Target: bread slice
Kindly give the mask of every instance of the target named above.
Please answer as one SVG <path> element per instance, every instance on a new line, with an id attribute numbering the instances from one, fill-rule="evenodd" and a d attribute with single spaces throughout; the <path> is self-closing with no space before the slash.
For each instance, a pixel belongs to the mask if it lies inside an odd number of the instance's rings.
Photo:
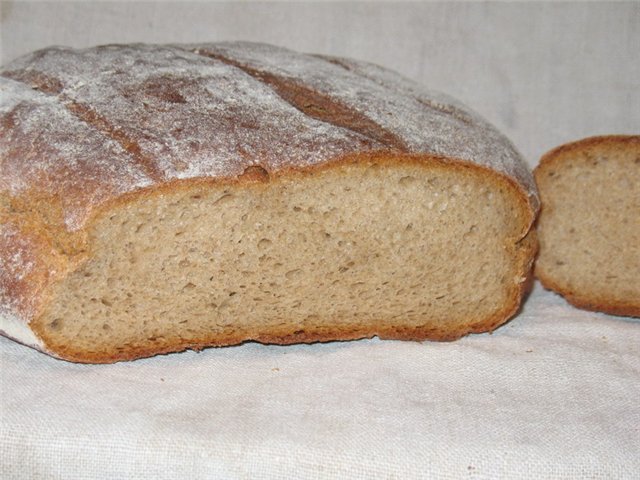
<path id="1" fill-rule="evenodd" d="M 445 96 L 431 93 L 390 71 L 358 61 L 300 54 L 268 45 L 230 43 L 189 46 L 111 46 L 82 50 L 53 48 L 23 58 L 0 70 L 4 101 L 0 109 L 0 151 L 3 159 L 0 183 L 0 325 L 4 334 L 60 358 L 82 362 L 110 362 L 181 350 L 254 341 L 283 344 L 364 338 L 453 340 L 468 333 L 490 331 L 510 318 L 518 308 L 536 247 L 535 231 L 530 230 L 539 204 L 533 178 L 513 146 L 481 117 Z"/>
<path id="2" fill-rule="evenodd" d="M 538 223 L 540 251 L 535 270 L 544 286 L 561 294 L 572 304 L 581 308 L 621 315 L 640 316 L 640 136 L 599 136 L 585 139 L 559 147 L 544 155 L 534 173 L 540 192 L 542 208 Z"/>

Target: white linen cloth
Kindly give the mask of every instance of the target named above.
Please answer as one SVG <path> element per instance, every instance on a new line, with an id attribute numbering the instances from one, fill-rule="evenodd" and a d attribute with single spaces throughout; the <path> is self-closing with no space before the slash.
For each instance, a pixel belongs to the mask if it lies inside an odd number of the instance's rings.
<path id="1" fill-rule="evenodd" d="M 640 478 L 640 324 L 637 320 L 575 310 L 559 297 L 537 286 L 520 315 L 492 334 L 473 335 L 452 343 L 412 342 L 370 340 L 294 346 L 267 346 L 251 343 L 236 347 L 214 348 L 110 365 L 79 365 L 56 360 L 6 339 L 0 339 L 1 385 L 0 479 L 275 479 L 279 478 L 492 479 L 625 479 Z"/>

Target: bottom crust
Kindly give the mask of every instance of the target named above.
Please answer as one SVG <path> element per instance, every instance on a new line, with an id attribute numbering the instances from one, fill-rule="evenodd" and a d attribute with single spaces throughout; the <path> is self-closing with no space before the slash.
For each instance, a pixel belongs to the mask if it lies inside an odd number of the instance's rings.
<path id="1" fill-rule="evenodd" d="M 606 313 L 611 315 L 624 316 L 640 317 L 640 302 L 636 303 L 628 302 L 617 302 L 604 293 L 598 296 L 586 296 L 567 287 L 563 287 L 557 283 L 551 278 L 545 275 L 540 269 L 536 269 L 535 275 L 545 288 L 562 296 L 568 302 L 575 307 L 589 311 Z"/>

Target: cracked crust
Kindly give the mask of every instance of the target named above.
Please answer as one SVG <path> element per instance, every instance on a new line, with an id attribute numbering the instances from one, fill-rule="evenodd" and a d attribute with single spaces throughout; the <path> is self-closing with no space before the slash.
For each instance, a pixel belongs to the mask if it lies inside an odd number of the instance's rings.
<path id="1" fill-rule="evenodd" d="M 19 263 L 10 268 L 7 254 L 0 255 L 0 316 L 16 318 L 26 327 L 40 314 L 54 284 L 80 266 L 88 254 L 86 232 L 101 212 L 141 195 L 160 195 L 163 190 L 210 180 L 232 183 L 258 181 L 340 164 L 344 159 L 383 154 L 464 165 L 507 180 L 518 194 L 528 213 L 522 224 L 522 238 L 528 233 L 539 204 L 532 176 L 512 144 L 478 115 L 443 94 L 436 94 L 381 67 L 353 60 L 302 54 L 268 45 L 236 42 L 194 45 L 111 45 L 80 50 L 52 46 L 17 60 L 0 70 L 0 238 L 15 251 L 11 259 Z M 388 332 L 376 330 L 340 333 L 340 338 L 380 337 L 418 339 L 453 339 L 471 331 L 488 331 L 504 321 L 519 306 L 519 296 L 496 318 L 466 332 Z M 335 340 L 334 334 L 307 333 L 305 337 L 273 335 L 255 340 L 282 342 Z M 16 280 L 35 257 L 39 274 L 28 281 Z M 206 345 L 226 345 L 244 341 L 206 339 Z M 522 255 L 527 264 L 535 247 L 531 244 Z M 197 346 L 192 345 L 166 347 L 168 352 Z"/>

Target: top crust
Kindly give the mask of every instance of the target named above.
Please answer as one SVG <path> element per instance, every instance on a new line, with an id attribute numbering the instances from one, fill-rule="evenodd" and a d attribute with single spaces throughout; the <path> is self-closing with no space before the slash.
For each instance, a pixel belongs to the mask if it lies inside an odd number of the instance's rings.
<path id="1" fill-rule="evenodd" d="M 639 148 L 640 144 L 640 135 L 603 135 L 589 137 L 561 145 L 549 151 L 543 155 L 534 171 L 534 177 L 537 177 L 537 172 L 542 172 L 551 167 L 558 162 L 566 161 L 572 159 L 574 153 L 587 151 L 622 152 L 629 148 Z"/>
<path id="2" fill-rule="evenodd" d="M 63 276 L 80 262 L 85 251 L 83 232 L 91 218 L 125 195 L 142 193 L 183 180 L 250 181 L 255 172 L 273 177 L 293 169 L 308 169 L 357 155 L 385 153 L 469 164 L 505 178 L 518 190 L 531 215 L 522 232 L 524 237 L 540 205 L 531 172 L 512 144 L 481 117 L 445 95 L 432 93 L 395 73 L 375 65 L 347 59 L 302 54 L 269 45 L 237 42 L 191 45 L 110 45 L 79 50 L 54 46 L 20 58 L 0 69 L 0 243 L 38 245 L 37 254 L 46 251 L 51 260 L 39 260 L 37 299 L 24 283 L 15 279 L 15 273 L 33 266 L 16 264 L 21 258 L 33 260 L 35 248 L 11 257 L 11 268 L 3 268 L 9 260 L 0 254 L 0 316 L 17 317 L 28 323 L 46 300 L 46 285 Z"/>
<path id="3" fill-rule="evenodd" d="M 366 151 L 395 151 L 432 155 L 464 160 L 491 168 L 514 179 L 526 195 L 534 211 L 539 205 L 532 176 L 512 144 L 479 116 L 442 95 L 433 95 L 403 77 L 377 66 L 343 59 L 325 59 L 267 45 L 237 42 L 186 46 L 115 45 L 79 50 L 57 47 L 42 50 L 17 60 L 0 70 L 0 86 L 2 90 L 0 148 L 3 162 L 0 174 L 0 188 L 14 197 L 35 186 L 59 198 L 93 196 L 64 207 L 66 229 L 80 230 L 93 208 L 115 195 L 180 179 L 204 177 L 231 178 L 239 176 L 248 166 L 259 165 L 271 175 L 288 168 L 305 168 L 350 154 Z M 25 154 L 38 155 L 35 164 L 25 160 Z M 96 181 L 89 189 L 85 187 L 88 178 Z M 26 148 L 38 140 L 37 148 Z"/>

